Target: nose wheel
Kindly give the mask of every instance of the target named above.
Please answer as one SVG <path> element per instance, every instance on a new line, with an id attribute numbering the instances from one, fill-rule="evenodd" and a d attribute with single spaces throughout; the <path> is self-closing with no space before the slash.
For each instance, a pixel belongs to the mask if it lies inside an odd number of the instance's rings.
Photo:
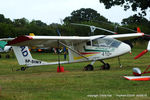
<path id="1" fill-rule="evenodd" d="M 100 69 L 105 70 L 109 70 L 110 69 L 110 65 L 107 63 L 106 62 L 103 66 L 102 65 Z"/>

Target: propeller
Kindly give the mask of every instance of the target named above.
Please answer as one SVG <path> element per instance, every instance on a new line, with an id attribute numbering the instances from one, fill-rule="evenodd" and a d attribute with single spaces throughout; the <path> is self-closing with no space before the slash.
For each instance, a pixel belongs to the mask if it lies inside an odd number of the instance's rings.
<path id="1" fill-rule="evenodd" d="M 82 24 L 75 23 L 71 23 L 71 25 L 75 25 L 82 26 L 90 27 L 91 31 L 91 33 L 95 33 L 93 32 L 97 29 L 105 31 L 113 34 L 117 34 L 117 33 L 103 28 L 97 27 L 92 25 Z"/>
<path id="2" fill-rule="evenodd" d="M 135 57 L 134 58 L 134 59 L 138 59 L 139 58 L 145 54 L 149 51 L 150 51 L 150 39 L 148 43 L 147 49 L 143 51 Z"/>

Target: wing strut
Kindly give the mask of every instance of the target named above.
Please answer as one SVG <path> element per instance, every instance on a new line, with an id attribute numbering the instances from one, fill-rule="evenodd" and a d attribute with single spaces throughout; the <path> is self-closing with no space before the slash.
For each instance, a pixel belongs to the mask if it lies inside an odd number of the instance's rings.
<path id="1" fill-rule="evenodd" d="M 60 51 L 58 50 L 58 62 L 59 72 L 60 70 Z M 58 49 L 59 49 L 60 48 L 60 44 L 59 40 L 57 40 L 58 44 Z"/>
<path id="2" fill-rule="evenodd" d="M 59 43 L 67 47 L 67 48 L 71 50 L 77 54 L 83 57 L 88 60 L 89 60 L 89 59 L 81 54 L 77 51 L 73 49 L 67 45 L 59 41 Z"/>

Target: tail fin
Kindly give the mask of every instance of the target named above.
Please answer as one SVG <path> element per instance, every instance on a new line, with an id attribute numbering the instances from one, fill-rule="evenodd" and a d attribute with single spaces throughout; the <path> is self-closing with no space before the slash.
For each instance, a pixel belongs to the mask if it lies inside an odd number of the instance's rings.
<path id="1" fill-rule="evenodd" d="M 25 65 L 29 67 L 35 66 L 46 65 L 54 65 L 59 63 L 57 62 L 50 62 L 50 63 L 43 61 L 37 60 L 32 58 L 31 54 L 28 47 L 26 46 L 12 46 L 12 47 L 17 58 L 19 64 L 21 65 Z M 63 61 L 65 62 L 60 62 L 61 64 L 68 63 L 68 61 Z"/>
<path id="2" fill-rule="evenodd" d="M 28 47 L 26 46 L 12 46 L 12 47 L 17 58 L 19 64 L 22 65 L 38 65 L 44 63 L 42 61 L 34 59 L 32 57 Z"/>
<path id="3" fill-rule="evenodd" d="M 33 59 L 31 55 L 27 46 L 12 46 L 12 47 L 17 58 L 19 64 L 22 65 L 26 65 L 27 60 L 29 60 Z"/>

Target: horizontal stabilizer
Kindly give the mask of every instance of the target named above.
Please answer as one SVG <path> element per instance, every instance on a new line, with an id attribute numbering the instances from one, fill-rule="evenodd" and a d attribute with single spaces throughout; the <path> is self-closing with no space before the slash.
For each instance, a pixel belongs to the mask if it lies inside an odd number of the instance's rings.
<path id="1" fill-rule="evenodd" d="M 48 65 L 56 65 L 60 63 L 61 64 L 66 64 L 70 62 L 66 61 L 56 62 L 45 62 L 37 60 L 41 63 L 30 64 L 26 65 L 29 67 L 35 66 Z"/>
<path id="2" fill-rule="evenodd" d="M 30 52 L 28 47 L 26 46 L 14 46 L 12 47 L 13 49 L 19 64 L 21 65 L 25 65 L 29 67 L 34 66 L 49 65 L 54 65 L 59 63 L 57 62 L 47 62 L 35 59 L 33 59 Z M 60 62 L 60 64 L 70 63 L 67 61 L 62 61 L 64 62 Z"/>

